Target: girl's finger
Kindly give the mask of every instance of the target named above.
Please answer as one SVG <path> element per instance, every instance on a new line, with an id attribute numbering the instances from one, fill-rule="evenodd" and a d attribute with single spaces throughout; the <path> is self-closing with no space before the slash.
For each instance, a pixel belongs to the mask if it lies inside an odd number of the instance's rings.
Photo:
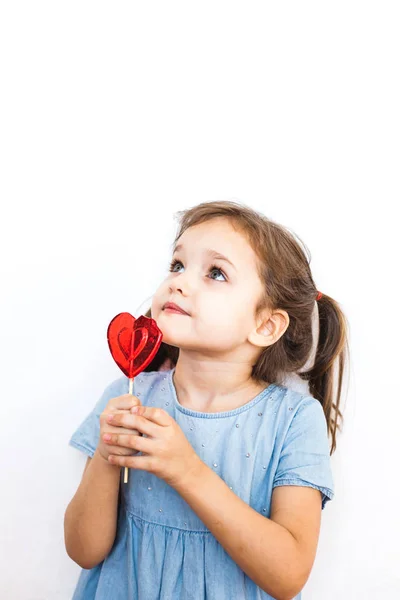
<path id="1" fill-rule="evenodd" d="M 107 448 L 110 454 L 124 456 L 129 456 L 133 454 L 137 453 L 137 451 L 131 448 L 127 448 L 122 446 L 115 446 L 117 445 L 110 446 L 106 443 Z"/>
<path id="2" fill-rule="evenodd" d="M 171 416 L 167 412 L 160 408 L 143 406 L 138 406 L 131 409 L 130 413 L 141 416 L 150 421 L 160 426 L 169 426 L 173 420 Z"/>
<path id="3" fill-rule="evenodd" d="M 108 415 L 106 420 L 108 424 L 119 427 L 124 427 L 130 429 L 134 429 L 140 432 L 149 436 L 154 437 L 158 434 L 157 430 L 158 426 L 154 423 L 143 417 L 138 415 L 125 412 L 126 413 L 112 414 Z"/>
<path id="4" fill-rule="evenodd" d="M 112 426 L 121 428 L 121 426 L 117 424 L 117 420 L 114 420 L 115 415 L 129 415 L 131 414 L 129 410 L 127 409 L 121 410 L 113 409 L 115 410 L 108 411 L 104 411 L 100 416 L 100 421 L 103 426 L 107 426 L 112 425 Z M 111 421 L 109 418 L 111 415 L 113 418 Z M 127 427 L 128 431 L 129 433 L 129 427 L 128 429 Z"/>
<path id="5" fill-rule="evenodd" d="M 141 404 L 139 398 L 135 396 L 129 394 L 125 394 L 117 397 L 113 399 L 112 404 L 115 409 L 128 410 L 133 407 Z"/>
<path id="6" fill-rule="evenodd" d="M 126 467 L 139 470 L 144 470 L 149 472 L 153 472 L 153 467 L 154 463 L 152 457 L 148 456 L 137 456 L 125 457 L 117 455 L 113 455 L 109 454 L 108 460 L 111 464 L 123 467 L 127 466 Z"/>
<path id="7" fill-rule="evenodd" d="M 132 429 L 122 427 L 120 427 L 110 425 L 112 424 L 106 423 L 104 428 L 103 433 L 111 433 L 126 434 L 135 435 L 134 430 Z M 140 435 L 139 431 L 136 435 Z"/>
<path id="8" fill-rule="evenodd" d="M 120 446 L 123 447 L 133 449 L 139 452 L 144 452 L 147 454 L 151 452 L 154 445 L 154 441 L 148 438 L 140 436 L 135 436 L 124 434 L 105 434 L 103 437 L 104 442 L 108 445 Z"/>

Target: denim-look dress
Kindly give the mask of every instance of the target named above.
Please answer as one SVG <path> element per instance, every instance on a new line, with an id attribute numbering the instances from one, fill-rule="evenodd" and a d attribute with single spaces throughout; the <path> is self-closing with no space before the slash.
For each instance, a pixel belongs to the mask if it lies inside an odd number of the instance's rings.
<path id="1" fill-rule="evenodd" d="M 321 404 L 314 397 L 277 384 L 272 384 L 243 406 L 226 412 L 205 413 L 184 408 L 178 401 L 173 380 L 174 370 L 143 372 L 134 379 L 133 393 L 146 406 L 161 407 L 174 418 L 201 459 L 222 478 L 232 491 L 261 515 L 269 518 L 272 491 L 275 486 L 290 485 L 313 487 L 321 491 L 321 509 L 334 496 L 326 421 Z M 264 600 L 272 598 L 254 583 L 231 558 L 196 514 L 175 490 L 161 479 L 146 471 L 130 469 L 128 483 L 122 482 L 125 469 L 121 468 L 119 505 L 116 537 L 111 551 L 101 563 L 89 570 L 82 569 L 72 600 Z M 111 398 L 128 393 L 129 379 L 123 376 L 109 385 L 90 413 L 71 437 L 69 444 L 92 457 L 97 446 L 100 429 L 99 417 Z M 302 599 L 299 593 L 295 600 Z"/>

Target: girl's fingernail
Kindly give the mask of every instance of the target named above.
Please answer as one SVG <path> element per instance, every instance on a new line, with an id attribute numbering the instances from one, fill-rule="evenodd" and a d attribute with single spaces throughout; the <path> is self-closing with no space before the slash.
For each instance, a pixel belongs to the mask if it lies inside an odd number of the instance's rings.
<path id="1" fill-rule="evenodd" d="M 111 440 L 111 435 L 109 434 L 105 434 L 104 436 L 104 440 L 109 441 Z"/>
<path id="2" fill-rule="evenodd" d="M 133 407 L 131 410 L 132 413 L 138 413 L 139 409 L 139 407 Z"/>

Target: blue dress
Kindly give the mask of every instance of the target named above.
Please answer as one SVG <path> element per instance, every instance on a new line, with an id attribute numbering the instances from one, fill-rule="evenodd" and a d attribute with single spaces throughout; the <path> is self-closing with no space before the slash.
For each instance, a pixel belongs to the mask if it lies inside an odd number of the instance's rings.
<path id="1" fill-rule="evenodd" d="M 167 371 L 143 372 L 134 379 L 133 394 L 138 397 L 143 405 L 161 407 L 174 418 L 201 459 L 222 478 L 234 493 L 262 515 L 269 517 L 272 491 L 275 486 L 287 485 L 308 486 L 321 490 L 321 510 L 334 495 L 326 421 L 321 404 L 313 397 L 277 384 L 271 384 L 245 405 L 230 411 L 215 413 L 203 413 L 183 407 L 178 401 L 173 380 L 174 368 Z M 128 483 L 124 483 L 121 471 L 117 532 L 114 545 L 105 559 L 93 569 L 82 569 L 72 600 L 271 600 L 271 596 L 264 592 L 242 571 L 180 495 L 163 480 L 146 471 L 130 469 Z M 92 410 L 71 437 L 69 444 L 92 457 L 98 444 L 100 428 L 99 417 L 111 398 L 128 393 L 129 380 L 123 375 L 108 386 Z M 294 599 L 301 600 L 301 593 Z"/>

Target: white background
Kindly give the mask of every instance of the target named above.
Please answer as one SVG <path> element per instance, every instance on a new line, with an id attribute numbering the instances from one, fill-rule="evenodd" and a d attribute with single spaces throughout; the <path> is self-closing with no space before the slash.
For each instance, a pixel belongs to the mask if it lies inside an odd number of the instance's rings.
<path id="1" fill-rule="evenodd" d="M 64 552 L 63 514 L 79 483 L 86 457 L 67 445 L 71 434 L 91 409 L 107 384 L 121 374 L 110 356 L 105 335 L 109 320 L 121 311 L 136 313 L 165 276 L 176 226 L 173 213 L 203 201 L 231 199 L 248 204 L 296 232 L 310 248 L 316 287 L 339 301 L 349 321 L 351 351 L 350 384 L 345 406 L 345 426 L 332 461 L 337 494 L 324 510 L 317 559 L 303 593 L 304 600 L 367 600 L 399 597 L 399 388 L 397 383 L 399 355 L 398 296 L 398 222 L 393 215 L 399 200 L 399 3 L 382 1 L 290 2 L 81 2 L 22 2 L 15 0 L 0 5 L 1 298 L 1 405 L 3 410 L 1 444 L 1 563 L 0 596 L 9 600 L 70 600 L 80 569 Z"/>

